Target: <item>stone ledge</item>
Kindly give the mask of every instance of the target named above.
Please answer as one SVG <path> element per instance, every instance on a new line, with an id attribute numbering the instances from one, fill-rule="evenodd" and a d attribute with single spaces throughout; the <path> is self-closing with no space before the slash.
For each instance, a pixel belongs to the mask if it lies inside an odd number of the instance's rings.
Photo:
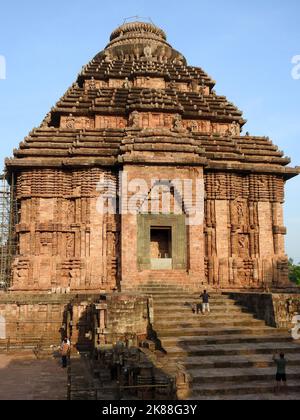
<path id="1" fill-rule="evenodd" d="M 279 328 L 292 328 L 292 320 L 295 314 L 300 313 L 300 291 L 295 289 L 294 293 L 287 292 L 263 293 L 250 293 L 228 292 L 227 294 L 239 304 L 248 308 L 251 312 L 255 314 L 258 319 L 265 321 L 268 326 Z"/>

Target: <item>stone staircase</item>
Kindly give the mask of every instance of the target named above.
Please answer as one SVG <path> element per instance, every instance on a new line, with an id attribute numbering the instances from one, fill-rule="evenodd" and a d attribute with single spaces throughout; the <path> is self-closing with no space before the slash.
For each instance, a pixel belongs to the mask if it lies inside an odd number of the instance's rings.
<path id="1" fill-rule="evenodd" d="M 198 294 L 189 293 L 174 286 L 157 284 L 153 283 L 141 287 L 140 292 L 153 296 L 154 308 L 154 328 L 171 363 L 179 363 L 184 367 L 192 379 L 189 399 L 282 399 L 274 395 L 274 385 L 275 367 L 272 357 L 275 352 L 284 352 L 289 362 L 288 369 L 288 396 L 282 398 L 300 399 L 300 345 L 292 340 L 287 330 L 277 329 L 266 326 L 264 321 L 258 320 L 244 308 L 239 306 L 226 295 L 211 293 L 211 315 L 193 314 L 191 304 L 199 301 Z"/>

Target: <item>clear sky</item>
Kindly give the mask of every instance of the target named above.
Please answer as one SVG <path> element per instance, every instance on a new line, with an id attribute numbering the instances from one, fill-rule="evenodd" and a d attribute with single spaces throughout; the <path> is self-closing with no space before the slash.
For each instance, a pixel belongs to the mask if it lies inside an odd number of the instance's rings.
<path id="1" fill-rule="evenodd" d="M 170 43 L 185 55 L 191 65 L 200 66 L 217 81 L 216 89 L 219 94 L 225 95 L 241 109 L 248 120 L 245 130 L 254 135 L 268 135 L 292 160 L 293 166 L 300 165 L 300 81 L 292 78 L 292 58 L 300 54 L 300 0 L 251 0 L 246 1 L 230 0 L 187 0 L 180 2 L 176 0 L 84 0 L 21 1 L 11 0 L 0 5 L 0 67 L 4 56 L 6 61 L 6 80 L 0 80 L 0 161 L 4 160 L 32 128 L 39 125 L 44 116 L 72 83 L 83 65 L 107 44 L 110 33 L 128 17 L 134 16 L 149 17 L 166 31 Z M 300 212 L 299 206 L 300 186 L 300 177 L 288 182 L 286 193 L 285 218 L 288 229 L 287 250 L 290 256 L 300 263 Z"/>

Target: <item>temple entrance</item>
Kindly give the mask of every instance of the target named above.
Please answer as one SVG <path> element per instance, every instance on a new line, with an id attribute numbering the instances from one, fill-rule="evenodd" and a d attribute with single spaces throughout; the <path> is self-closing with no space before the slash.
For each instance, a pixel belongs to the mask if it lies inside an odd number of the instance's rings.
<path id="1" fill-rule="evenodd" d="M 150 247 L 151 257 L 151 269 L 155 270 L 159 270 L 172 269 L 172 231 L 171 227 L 151 227 L 150 233 L 151 243 Z"/>
<path id="2" fill-rule="evenodd" d="M 137 266 L 139 271 L 150 270 L 185 270 L 187 267 L 187 233 L 185 215 L 148 215 L 140 214 L 137 219 L 138 228 L 137 237 Z"/>

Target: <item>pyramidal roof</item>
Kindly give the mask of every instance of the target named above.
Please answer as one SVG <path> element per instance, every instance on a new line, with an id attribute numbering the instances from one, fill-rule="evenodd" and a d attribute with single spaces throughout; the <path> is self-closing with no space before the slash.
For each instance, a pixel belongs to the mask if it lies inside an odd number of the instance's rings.
<path id="1" fill-rule="evenodd" d="M 241 130 L 245 122 L 241 111 L 224 96 L 218 96 L 214 90 L 215 81 L 200 68 L 188 65 L 185 57 L 168 43 L 165 32 L 151 23 L 131 21 L 114 30 L 105 49 L 99 53 L 83 68 L 76 81 L 46 116 L 40 127 L 34 129 L 14 152 L 14 158 L 5 160 L 8 171 L 23 168 L 89 166 L 101 165 L 112 166 L 134 159 L 138 162 L 151 162 L 150 155 L 153 161 L 169 164 L 201 164 L 210 168 L 278 173 L 290 178 L 300 171 L 286 166 L 291 161 L 266 137 L 241 136 Z"/>

